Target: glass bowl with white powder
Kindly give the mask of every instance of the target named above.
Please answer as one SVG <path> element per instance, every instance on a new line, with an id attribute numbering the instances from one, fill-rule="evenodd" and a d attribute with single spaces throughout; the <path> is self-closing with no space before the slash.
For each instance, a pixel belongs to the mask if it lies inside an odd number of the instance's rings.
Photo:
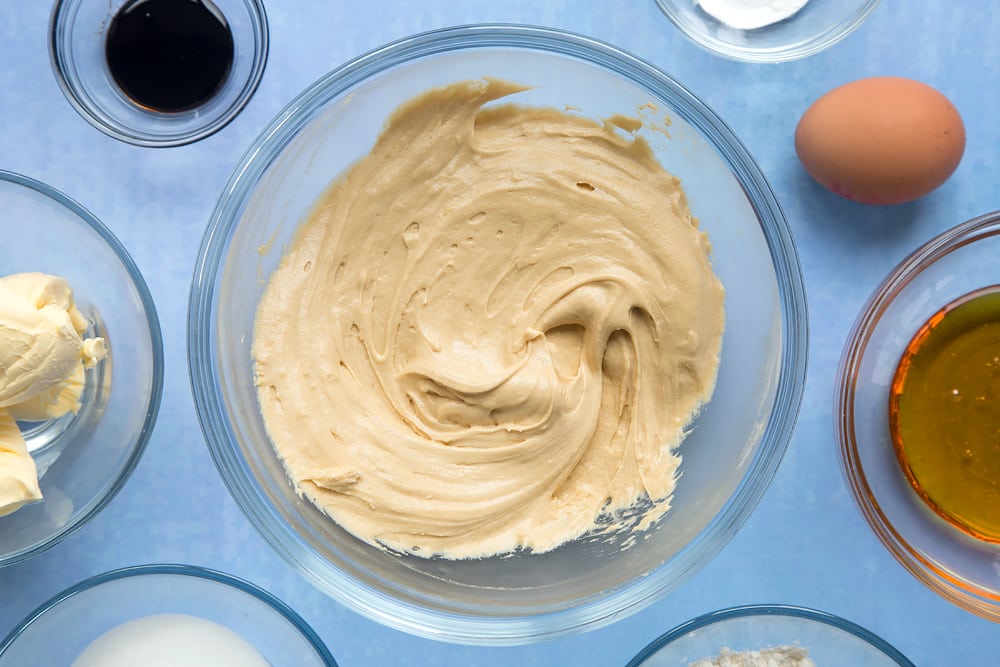
<path id="1" fill-rule="evenodd" d="M 694 42 L 710 51 L 731 59 L 756 62 L 779 62 L 795 60 L 815 54 L 839 42 L 860 26 L 878 4 L 878 0 L 656 0 L 660 8 L 672 23 Z"/>
<path id="2" fill-rule="evenodd" d="M 855 667 L 914 667 L 913 663 L 887 642 L 869 630 L 852 622 L 829 613 L 791 605 L 748 605 L 711 612 L 686 622 L 652 641 L 626 667 L 837 667 L 848 665 Z"/>
<path id="3" fill-rule="evenodd" d="M 160 564 L 129 567 L 94 576 L 63 591 L 31 613 L 0 644 L 0 667 L 23 667 L 27 665 L 64 665 L 68 667 L 129 667 L 152 662 L 191 667 L 267 667 L 271 665 L 295 665 L 301 667 L 336 667 L 336 662 L 312 628 L 287 605 L 256 585 L 221 572 L 187 565 Z"/>

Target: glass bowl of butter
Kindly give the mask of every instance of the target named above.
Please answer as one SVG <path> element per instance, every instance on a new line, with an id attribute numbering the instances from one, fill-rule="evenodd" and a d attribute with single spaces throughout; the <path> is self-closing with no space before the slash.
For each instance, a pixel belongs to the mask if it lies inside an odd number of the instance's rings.
<path id="1" fill-rule="evenodd" d="M 312 628 L 295 611 L 260 587 L 228 574 L 194 566 L 174 564 L 152 564 L 124 568 L 100 574 L 80 582 L 63 591 L 28 615 L 0 644 L 0 667 L 22 667 L 26 665 L 63 665 L 75 667 L 129 667 L 142 664 L 181 665 L 188 667 L 267 667 L 273 665 L 295 665 L 299 667 L 336 667 L 336 662 Z"/>
<path id="2" fill-rule="evenodd" d="M 873 667 L 914 667 L 913 663 L 887 642 L 869 630 L 845 619 L 829 613 L 791 605 L 747 605 L 707 613 L 682 624 L 653 641 L 628 663 L 628 667 L 715 667 L 727 665 L 787 665 L 797 667 L 815 667 L 819 665 L 845 665 Z"/>
<path id="3" fill-rule="evenodd" d="M 860 312 L 842 351 L 835 390 L 834 418 L 844 476 L 864 518 L 885 547 L 917 579 L 950 602 L 988 619 L 1000 622 L 1000 583 L 997 572 L 1000 550 L 1000 266 L 995 259 L 1000 249 L 1000 213 L 992 212 L 964 222 L 934 237 L 901 262 L 878 286 Z"/>
<path id="4" fill-rule="evenodd" d="M 397 629 L 446 641 L 482 644 L 524 643 L 604 625 L 657 601 L 719 551 L 743 523 L 774 475 L 790 436 L 803 387 L 806 350 L 806 307 L 796 252 L 780 207 L 760 170 L 727 126 L 683 86 L 651 65 L 602 42 L 556 30 L 521 26 L 465 26 L 417 35 L 376 50 L 328 74 L 290 103 L 245 155 L 217 204 L 199 253 L 189 307 L 190 370 L 197 411 L 214 461 L 235 499 L 262 535 L 312 583 L 353 610 Z"/>
<path id="5" fill-rule="evenodd" d="M 163 365 L 159 325 L 150 293 L 137 267 L 112 233 L 90 213 L 63 194 L 32 178 L 0 171 L 0 229 L 5 240 L 0 246 L 0 354 L 0 567 L 38 554 L 77 530 L 105 506 L 126 481 L 141 456 L 152 429 L 160 399 Z"/>
<path id="6" fill-rule="evenodd" d="M 791 61 L 813 55 L 838 43 L 859 27 L 878 4 L 878 0 L 656 0 L 657 4 L 669 20 L 690 40 L 709 51 L 733 60 L 771 63 Z"/>

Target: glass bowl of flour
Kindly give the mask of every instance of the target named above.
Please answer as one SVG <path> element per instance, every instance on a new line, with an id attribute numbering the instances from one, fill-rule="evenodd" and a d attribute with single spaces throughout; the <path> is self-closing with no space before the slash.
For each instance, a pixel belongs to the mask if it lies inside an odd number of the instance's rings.
<path id="1" fill-rule="evenodd" d="M 743 524 L 774 475 L 789 439 L 804 384 L 807 331 L 803 284 L 788 224 L 761 171 L 725 123 L 677 81 L 636 57 L 586 37 L 544 28 L 482 25 L 444 29 L 403 39 L 339 67 L 295 98 L 247 152 L 217 204 L 200 250 L 189 306 L 189 365 L 199 419 L 216 466 L 236 501 L 269 543 L 321 591 L 369 618 L 407 632 L 453 643 L 522 644 L 606 625 L 663 597 L 716 554 Z M 711 389 L 695 349 L 718 355 L 714 391 L 692 416 L 676 413 L 674 398 Z M 692 262 L 711 269 L 726 291 L 721 305 L 716 280 L 699 269 L 687 283 L 664 280 L 673 267 Z M 646 213 L 624 222 L 619 213 L 648 200 L 632 187 L 653 177 Z M 709 322 L 703 334 L 663 312 Z M 720 349 L 715 314 L 726 316 Z M 666 261 L 656 252 L 687 248 Z M 608 148 L 624 162 L 607 163 Z M 682 359 L 676 374 L 664 366 Z"/>
<path id="2" fill-rule="evenodd" d="M 294 665 L 304 667 L 337 667 L 334 659 L 307 622 L 277 598 L 253 584 L 221 572 L 187 565 L 155 564 L 124 568 L 91 577 L 63 591 L 31 613 L 0 644 L 0 667 L 23 667 L 27 665 L 64 665 L 68 667 L 130 667 L 141 664 L 182 665 L 189 667 L 267 667 L 271 665 Z"/>
<path id="3" fill-rule="evenodd" d="M 789 605 L 751 605 L 725 609 L 705 614 L 689 621 L 664 634 L 646 647 L 629 663 L 629 667 L 830 667 L 846 665 L 854 667 L 914 667 L 913 663 L 883 639 L 861 626 L 829 613 Z"/>
<path id="4" fill-rule="evenodd" d="M 710 51 L 731 59 L 756 62 L 781 62 L 799 59 L 815 54 L 839 42 L 855 30 L 878 5 L 878 0 L 655 0 L 664 14 L 691 40 Z"/>

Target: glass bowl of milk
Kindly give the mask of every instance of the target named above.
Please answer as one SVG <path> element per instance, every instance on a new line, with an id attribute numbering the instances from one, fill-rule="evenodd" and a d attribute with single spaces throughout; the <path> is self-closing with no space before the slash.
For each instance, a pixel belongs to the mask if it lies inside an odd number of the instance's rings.
<path id="1" fill-rule="evenodd" d="M 87 579 L 67 589 L 34 611 L 0 644 L 0 667 L 23 667 L 27 665 L 64 665 L 74 667 L 119 667 L 139 665 L 199 667 L 266 667 L 273 665 L 291 664 L 303 667 L 336 667 L 336 662 L 312 629 L 297 613 L 269 593 L 248 582 L 217 571 L 183 565 L 143 565 L 116 570 Z"/>

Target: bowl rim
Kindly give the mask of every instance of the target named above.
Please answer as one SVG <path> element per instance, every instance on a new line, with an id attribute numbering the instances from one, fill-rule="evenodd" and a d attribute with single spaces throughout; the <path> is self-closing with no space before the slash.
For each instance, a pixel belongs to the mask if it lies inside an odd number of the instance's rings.
<path id="1" fill-rule="evenodd" d="M 959 578 L 937 567 L 908 541 L 891 523 L 871 489 L 858 452 L 859 447 L 854 428 L 854 410 L 857 370 L 867 350 L 871 333 L 898 294 L 925 268 L 951 252 L 986 237 L 1000 236 L 1000 209 L 967 220 L 938 234 L 913 251 L 896 266 L 872 292 L 859 312 L 845 341 L 835 377 L 833 419 L 842 474 L 859 511 L 880 542 L 907 571 L 928 588 L 959 607 L 992 621 L 1000 621 L 1000 596 L 963 584 Z"/>
<path id="2" fill-rule="evenodd" d="M 806 300 L 800 264 L 787 220 L 763 172 L 731 129 L 703 102 L 672 77 L 646 61 L 602 41 L 560 29 L 503 23 L 462 25 L 423 32 L 388 43 L 333 69 L 296 96 L 265 128 L 237 164 L 214 209 L 200 247 L 190 290 L 188 339 L 189 373 L 198 417 L 214 463 L 238 505 L 265 540 L 313 584 L 352 610 L 386 625 L 412 634 L 455 643 L 502 645 L 521 644 L 603 626 L 653 603 L 721 550 L 754 509 L 775 474 L 789 442 L 804 390 L 808 338 Z M 669 562 L 675 570 L 670 581 L 663 580 L 664 565 L 604 595 L 585 599 L 577 606 L 533 615 L 491 616 L 446 612 L 393 598 L 372 589 L 333 566 L 327 566 L 326 581 L 310 569 L 327 563 L 311 552 L 304 556 L 285 544 L 297 536 L 270 506 L 259 501 L 255 482 L 245 472 L 231 428 L 217 374 L 215 353 L 217 281 L 228 243 L 240 219 L 240 202 L 270 163 L 322 105 L 373 75 L 411 60 L 469 48 L 513 48 L 584 60 L 626 78 L 660 96 L 715 149 L 739 181 L 760 224 L 774 266 L 782 313 L 781 348 L 773 411 L 761 437 L 761 446 L 731 498 L 705 530 Z"/>
<path id="3" fill-rule="evenodd" d="M 818 53 L 838 43 L 857 29 L 877 7 L 881 0 L 868 0 L 854 12 L 839 22 L 797 46 L 782 46 L 766 48 L 736 45 L 721 40 L 708 38 L 698 31 L 693 30 L 690 26 L 673 7 L 669 0 L 655 0 L 659 8 L 687 39 L 705 50 L 731 60 L 759 63 L 777 63 L 798 60 Z M 741 29 L 740 33 L 753 33 Z M 698 4 L 696 0 L 690 4 Z M 794 17 L 787 20 L 794 21 Z"/>
<path id="4" fill-rule="evenodd" d="M 251 69 L 227 109 L 216 118 L 207 123 L 202 123 L 181 134 L 163 134 L 147 131 L 141 127 L 116 121 L 80 95 L 79 90 L 87 88 L 76 77 L 68 74 L 69 69 L 66 65 L 73 58 L 65 54 L 64 40 L 59 36 L 64 10 L 75 8 L 88 0 L 56 0 L 51 11 L 47 33 L 49 61 L 55 79 L 65 98 L 79 115 L 91 125 L 110 137 L 132 145 L 150 148 L 170 148 L 194 143 L 210 136 L 224 128 L 238 116 L 255 94 L 264 75 L 269 57 L 270 40 L 268 19 L 262 0 L 239 0 L 245 6 L 253 28 L 254 47 Z M 170 113 L 164 113 L 163 118 L 170 118 Z"/>
<path id="5" fill-rule="evenodd" d="M 161 329 L 154 301 L 141 272 L 121 242 L 95 215 L 74 200 L 55 188 L 36 179 L 10 171 L 0 170 L 0 182 L 5 182 L 25 188 L 52 200 L 67 210 L 97 233 L 119 259 L 129 276 L 136 290 L 146 316 L 152 350 L 153 377 L 146 413 L 143 424 L 125 464 L 107 492 L 74 520 L 67 524 L 47 538 L 33 545 L 8 554 L 0 555 L 0 567 L 8 566 L 35 556 L 47 550 L 79 530 L 103 509 L 118 493 L 128 480 L 138 464 L 153 432 L 161 402 L 164 378 L 164 359 Z"/>
<path id="6" fill-rule="evenodd" d="M 902 667 L 916 667 L 900 651 L 870 630 L 853 622 L 831 613 L 800 606 L 784 604 L 754 604 L 731 607 L 706 613 L 680 624 L 654 640 L 644 648 L 628 663 L 627 667 L 640 667 L 643 663 L 669 644 L 701 628 L 728 620 L 756 616 L 780 616 L 800 619 L 827 625 L 846 632 L 862 640 L 898 663 Z"/>
<path id="7" fill-rule="evenodd" d="M 296 611 L 274 595 L 255 584 L 231 574 L 204 567 L 184 564 L 166 563 L 128 566 L 97 574 L 72 585 L 40 605 L 19 623 L 0 644 L 0 658 L 30 626 L 51 610 L 74 596 L 107 583 L 126 579 L 153 575 L 184 576 L 218 583 L 250 595 L 271 608 L 289 621 L 307 641 L 327 667 L 337 667 L 337 663 L 315 631 Z"/>

